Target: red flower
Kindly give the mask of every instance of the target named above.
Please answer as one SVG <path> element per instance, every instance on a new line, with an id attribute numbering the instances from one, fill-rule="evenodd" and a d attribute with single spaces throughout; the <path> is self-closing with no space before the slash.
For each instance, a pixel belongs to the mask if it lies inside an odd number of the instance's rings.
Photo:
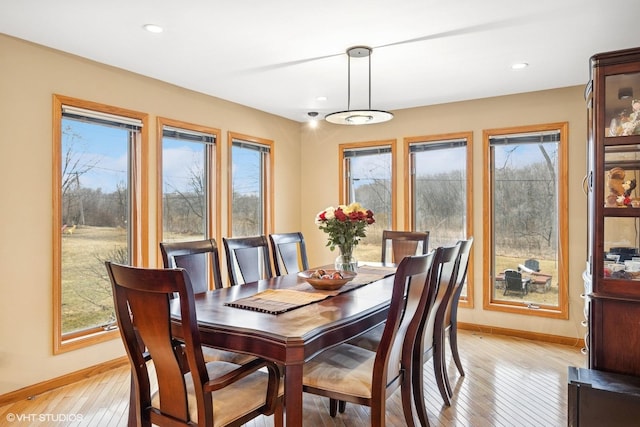
<path id="1" fill-rule="evenodd" d="M 338 220 L 343 222 L 347 220 L 347 216 L 341 208 L 338 208 L 335 212 L 335 216 Z"/>

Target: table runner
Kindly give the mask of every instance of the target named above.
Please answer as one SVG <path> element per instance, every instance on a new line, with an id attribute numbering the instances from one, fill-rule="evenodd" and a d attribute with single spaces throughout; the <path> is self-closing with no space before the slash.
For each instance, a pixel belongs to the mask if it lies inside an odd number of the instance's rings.
<path id="1" fill-rule="evenodd" d="M 306 282 L 297 285 L 288 289 L 268 289 L 251 296 L 239 299 L 225 304 L 232 307 L 262 312 L 272 314 L 279 314 L 320 301 L 325 299 L 363 286 L 394 274 L 397 268 L 393 267 L 377 267 L 367 266 L 360 268 L 356 277 L 339 289 L 333 291 L 317 290 Z"/>

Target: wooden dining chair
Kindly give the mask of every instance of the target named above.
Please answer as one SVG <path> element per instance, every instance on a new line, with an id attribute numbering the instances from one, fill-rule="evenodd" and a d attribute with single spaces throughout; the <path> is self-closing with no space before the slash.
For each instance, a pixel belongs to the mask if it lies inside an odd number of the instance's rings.
<path id="1" fill-rule="evenodd" d="M 434 256 L 433 252 L 429 254 L 405 257 L 400 263 L 396 271 L 387 319 L 380 343 L 376 351 L 370 351 L 350 344 L 344 343 L 324 351 L 305 363 L 303 370 L 303 390 L 308 393 L 329 397 L 332 403 L 331 416 L 336 416 L 336 401 L 349 402 L 370 407 L 371 426 L 385 426 L 386 400 L 396 389 L 401 388 L 401 397 L 406 426 L 414 426 L 414 413 L 412 408 L 410 380 L 411 376 L 411 354 L 419 327 L 420 320 L 431 307 L 427 289 Z"/>
<path id="2" fill-rule="evenodd" d="M 424 376 L 424 362 L 433 359 L 433 371 L 435 380 L 444 403 L 449 407 L 450 401 L 444 382 L 444 362 L 441 350 L 441 346 L 437 347 L 435 343 L 442 334 L 438 331 L 442 328 L 441 319 L 443 310 L 455 283 L 459 262 L 459 251 L 462 244 L 458 243 L 454 246 L 438 247 L 438 258 L 433 267 L 434 275 L 434 285 L 435 293 L 432 310 L 422 319 L 415 343 L 412 361 L 412 379 L 413 395 L 419 419 L 423 425 L 428 425 L 428 418 L 424 398 L 423 380 Z"/>
<path id="3" fill-rule="evenodd" d="M 229 279 L 232 286 L 269 278 L 273 277 L 271 265 L 271 259 L 268 241 L 264 235 L 259 236 L 228 238 L 223 238 Z"/>
<path id="4" fill-rule="evenodd" d="M 460 297 L 467 275 L 468 267 L 473 241 L 473 236 L 468 239 L 459 241 L 460 249 L 459 249 L 457 270 L 455 280 L 452 280 L 453 286 L 436 316 L 435 322 L 437 327 L 434 330 L 434 352 L 438 353 L 438 357 L 442 364 L 442 370 L 445 388 L 449 397 L 453 397 L 453 393 L 448 376 L 446 364 L 446 338 L 449 337 L 449 344 L 456 367 L 461 375 L 465 375 L 459 355 L 457 341 L 457 310 Z"/>
<path id="5" fill-rule="evenodd" d="M 383 230 L 381 260 L 382 263 L 399 263 L 403 257 L 419 254 L 425 254 L 428 252 L 429 240 L 429 232 Z"/>
<path id="6" fill-rule="evenodd" d="M 200 293 L 205 292 L 212 288 L 219 289 L 223 287 L 220 270 L 219 251 L 215 239 L 205 239 L 201 240 L 180 242 L 161 242 L 160 246 L 163 262 L 165 268 L 184 268 L 188 273 L 195 293 Z M 211 281 L 213 286 L 210 285 Z"/>
<path id="7" fill-rule="evenodd" d="M 446 310 L 443 324 L 445 336 L 448 335 L 449 339 L 450 347 L 455 364 L 461 376 L 465 375 L 459 355 L 457 341 L 457 311 L 460 298 L 467 276 L 471 251 L 474 239 L 472 236 L 469 239 L 460 241 L 459 266 L 455 285 Z"/>
<path id="8" fill-rule="evenodd" d="M 305 240 L 301 232 L 292 232 L 290 233 L 275 233 L 269 235 L 272 257 L 275 270 L 277 276 L 305 271 L 309 269 Z"/>
<path id="9" fill-rule="evenodd" d="M 212 277 L 214 289 L 219 289 L 223 287 L 221 279 L 219 253 L 215 239 L 204 239 L 195 241 L 160 243 L 163 262 L 165 268 L 182 268 L 188 273 L 194 294 L 204 293 L 210 289 L 209 283 Z M 218 360 L 241 364 L 249 362 L 255 356 L 204 346 L 203 351 L 206 361 Z"/>
<path id="10" fill-rule="evenodd" d="M 195 311 L 193 289 L 187 273 L 182 269 L 146 269 L 105 262 L 112 287 L 118 325 L 132 369 L 137 423 L 145 427 L 153 425 L 163 426 L 194 425 L 220 426 L 240 425 L 258 416 L 275 414 L 274 421 L 277 426 L 283 426 L 283 390 L 278 367 L 272 362 L 256 358 L 244 365 L 240 365 L 219 361 L 205 363 Z M 151 358 L 157 381 L 157 391 L 152 389 L 146 354 Z M 179 302 L 180 322 L 176 323 L 171 315 L 171 305 Z M 176 293 L 180 299 L 171 298 Z"/>

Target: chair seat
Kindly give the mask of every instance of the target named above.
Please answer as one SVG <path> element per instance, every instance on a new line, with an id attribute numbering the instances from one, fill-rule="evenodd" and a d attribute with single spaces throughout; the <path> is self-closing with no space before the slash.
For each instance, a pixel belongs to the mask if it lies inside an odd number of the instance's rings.
<path id="1" fill-rule="evenodd" d="M 348 341 L 348 344 L 354 345 L 356 346 L 373 352 L 377 351 L 378 346 L 380 342 L 384 329 L 386 323 L 382 323 L 374 328 Z"/>
<path id="2" fill-rule="evenodd" d="M 345 343 L 324 351 L 309 361 L 305 363 L 304 368 L 303 382 L 304 386 L 365 398 L 371 398 L 372 392 L 372 372 L 376 353 L 350 344 Z"/>
<path id="3" fill-rule="evenodd" d="M 202 346 L 202 349 L 204 358 L 206 362 L 220 361 L 229 362 L 235 364 L 242 365 L 247 363 L 255 358 L 255 356 L 215 348 Z"/>
<path id="4" fill-rule="evenodd" d="M 238 381 L 212 393 L 214 421 L 214 427 L 227 425 L 247 414 L 259 408 L 265 404 L 265 390 L 269 380 L 267 372 L 257 371 Z M 236 364 L 220 361 L 206 363 L 206 367 L 210 378 L 216 378 L 226 374 L 239 367 Z M 197 406 L 191 374 L 187 372 L 185 379 L 187 390 L 189 413 L 192 422 L 197 423 L 198 419 Z M 151 403 L 153 407 L 159 407 L 160 401 L 159 393 L 155 391 L 151 397 Z M 284 390 L 283 383 L 281 381 L 278 395 L 282 397 Z"/>

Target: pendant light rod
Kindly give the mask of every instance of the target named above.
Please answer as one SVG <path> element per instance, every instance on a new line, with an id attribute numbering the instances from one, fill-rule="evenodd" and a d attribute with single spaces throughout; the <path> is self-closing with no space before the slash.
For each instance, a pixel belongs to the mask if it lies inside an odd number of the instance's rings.
<path id="1" fill-rule="evenodd" d="M 393 114 L 385 111 L 371 109 L 371 58 L 372 48 L 365 46 L 354 46 L 346 50 L 348 57 L 348 83 L 347 110 L 326 115 L 325 120 L 335 124 L 354 125 L 358 125 L 380 123 L 393 119 Z M 351 110 L 351 58 L 368 58 L 368 109 L 364 110 Z"/>

